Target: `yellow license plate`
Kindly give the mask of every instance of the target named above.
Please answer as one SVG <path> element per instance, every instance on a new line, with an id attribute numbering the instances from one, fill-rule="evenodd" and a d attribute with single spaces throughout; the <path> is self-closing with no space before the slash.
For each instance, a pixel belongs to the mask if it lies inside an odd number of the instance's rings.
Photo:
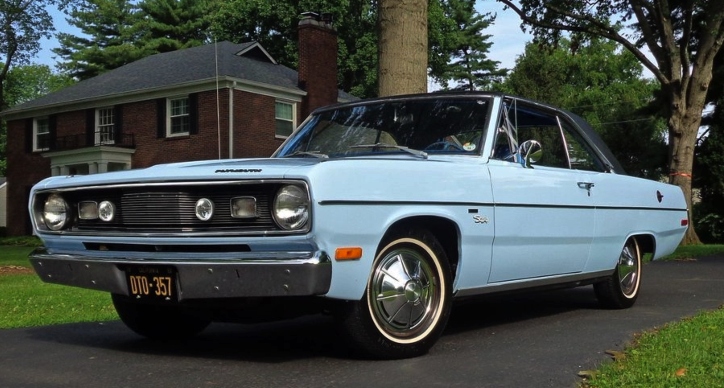
<path id="1" fill-rule="evenodd" d="M 125 269 L 126 278 L 129 292 L 129 295 L 138 299 L 149 299 L 171 301 L 177 301 L 178 297 L 177 280 L 175 268 L 166 266 L 130 266 Z"/>

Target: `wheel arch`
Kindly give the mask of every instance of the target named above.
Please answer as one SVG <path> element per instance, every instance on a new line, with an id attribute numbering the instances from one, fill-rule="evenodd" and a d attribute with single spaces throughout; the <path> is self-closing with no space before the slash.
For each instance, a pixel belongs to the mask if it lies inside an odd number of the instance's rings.
<path id="1" fill-rule="evenodd" d="M 378 251 L 382 248 L 386 241 L 407 229 L 412 228 L 421 228 L 430 231 L 438 241 L 442 247 L 448 259 L 451 270 L 451 280 L 455 280 L 458 265 L 460 258 L 460 238 L 461 234 L 459 226 L 453 221 L 444 217 L 434 216 L 414 216 L 398 220 L 391 224 L 385 233 L 378 247 Z"/>
<path id="2" fill-rule="evenodd" d="M 652 234 L 644 233 L 639 234 L 635 234 L 628 237 L 631 238 L 635 238 L 642 254 L 649 254 L 654 255 L 656 247 L 656 242 L 655 238 Z"/>

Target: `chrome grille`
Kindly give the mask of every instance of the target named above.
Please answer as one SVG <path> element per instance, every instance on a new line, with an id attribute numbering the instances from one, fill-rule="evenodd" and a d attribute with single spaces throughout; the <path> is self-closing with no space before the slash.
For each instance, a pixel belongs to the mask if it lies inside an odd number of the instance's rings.
<path id="1" fill-rule="evenodd" d="M 230 231 L 266 233 L 281 230 L 272 219 L 270 206 L 276 192 L 283 183 L 231 184 L 215 184 L 210 183 L 203 185 L 138 186 L 103 188 L 96 188 L 76 191 L 68 195 L 71 202 L 109 200 L 117 204 L 117 215 L 111 222 L 76 219 L 74 230 L 79 232 L 92 231 L 109 231 L 142 233 L 165 232 L 211 232 Z M 231 199 L 240 196 L 248 196 L 256 198 L 257 210 L 257 217 L 246 219 L 231 217 Z M 195 217 L 195 203 L 202 198 L 207 198 L 214 202 L 214 214 L 210 221 L 202 221 Z"/>

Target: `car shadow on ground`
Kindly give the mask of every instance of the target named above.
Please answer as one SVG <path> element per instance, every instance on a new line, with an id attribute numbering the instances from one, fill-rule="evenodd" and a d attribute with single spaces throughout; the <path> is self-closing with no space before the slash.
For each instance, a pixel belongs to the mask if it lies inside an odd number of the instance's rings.
<path id="1" fill-rule="evenodd" d="M 326 358 L 349 359 L 359 359 L 341 340 L 332 317 L 324 315 L 313 315 L 285 321 L 257 324 L 234 324 L 214 323 L 198 336 L 188 340 L 156 341 L 143 338 L 130 331 L 121 322 L 85 323 L 61 325 L 26 329 L 34 340 L 105 349 L 114 351 L 161 356 L 200 358 L 271 363 L 278 363 L 301 359 Z M 513 295 L 487 296 L 455 304 L 448 326 L 443 336 L 478 331 L 483 332 L 490 327 L 545 317 L 576 310 L 598 308 L 593 292 L 589 287 Z"/>

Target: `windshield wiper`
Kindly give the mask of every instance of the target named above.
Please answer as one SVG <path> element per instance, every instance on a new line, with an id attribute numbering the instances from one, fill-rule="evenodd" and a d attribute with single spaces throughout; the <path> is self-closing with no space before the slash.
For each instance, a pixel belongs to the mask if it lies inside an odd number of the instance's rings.
<path id="1" fill-rule="evenodd" d="M 387 148 L 392 148 L 400 150 L 421 158 L 426 159 L 428 158 L 428 154 L 426 152 L 417 150 L 402 146 L 385 143 L 376 143 L 374 144 L 365 144 L 350 146 L 350 148 L 370 148 L 374 149 Z"/>
<path id="2" fill-rule="evenodd" d="M 296 151 L 292 153 L 284 156 L 285 158 L 287 157 L 302 156 L 312 156 L 317 158 L 324 159 L 328 158 L 328 155 L 322 153 L 318 151 Z"/>

